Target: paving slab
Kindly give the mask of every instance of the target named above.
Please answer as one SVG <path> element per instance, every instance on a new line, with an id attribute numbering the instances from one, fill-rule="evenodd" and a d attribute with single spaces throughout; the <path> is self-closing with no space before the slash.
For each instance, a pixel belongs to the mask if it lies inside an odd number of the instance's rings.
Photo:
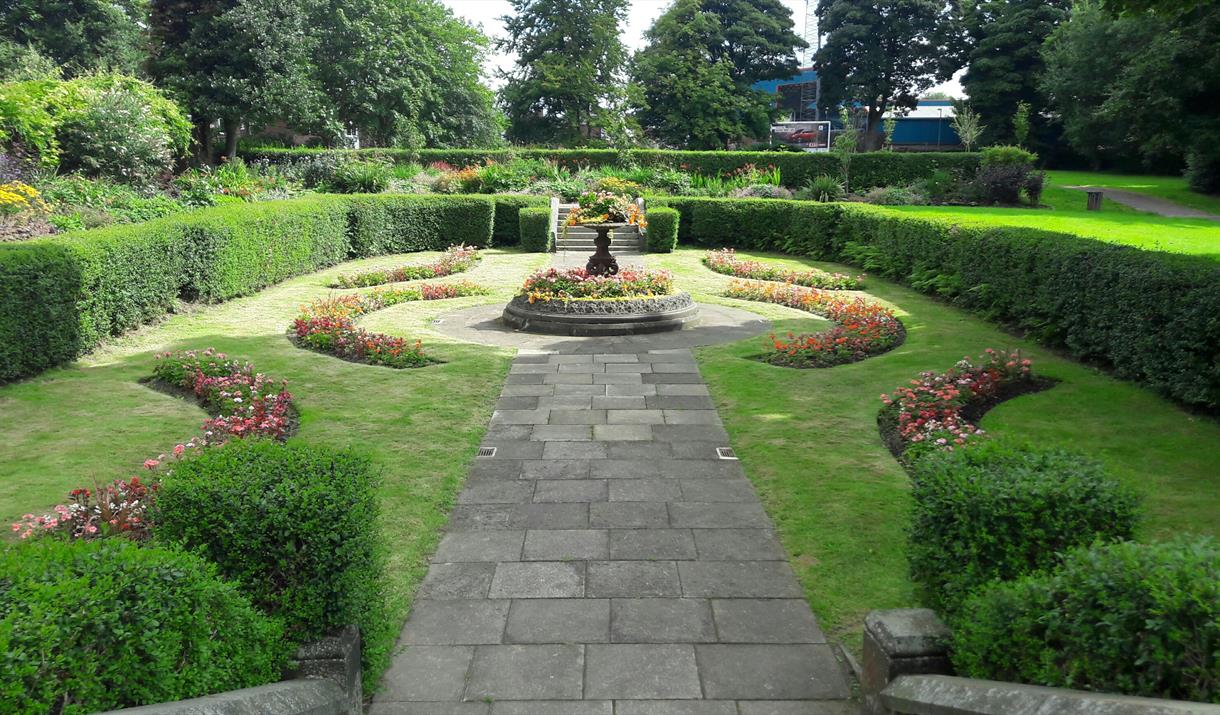
<path id="1" fill-rule="evenodd" d="M 474 460 L 399 641 L 392 665 L 368 712 L 380 715 L 845 715 L 853 708 L 844 671 L 813 615 L 741 461 L 721 458 L 716 449 L 732 446 L 688 345 L 671 337 L 538 340 L 556 351 L 521 353 L 512 366 L 481 445 L 495 452 Z"/>

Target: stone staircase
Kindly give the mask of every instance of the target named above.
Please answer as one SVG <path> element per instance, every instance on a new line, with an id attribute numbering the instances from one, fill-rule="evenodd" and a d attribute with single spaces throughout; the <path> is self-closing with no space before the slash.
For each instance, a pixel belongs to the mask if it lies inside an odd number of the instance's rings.
<path id="1" fill-rule="evenodd" d="M 574 226 L 569 228 L 564 236 L 564 225 L 571 210 L 576 208 L 577 204 L 561 204 L 558 207 L 557 219 L 554 227 L 556 252 L 570 252 L 585 255 L 595 252 L 594 239 L 597 233 L 591 229 Z M 611 235 L 612 239 L 610 250 L 615 256 L 641 256 L 645 250 L 645 240 L 637 226 L 627 226 L 613 231 Z"/>

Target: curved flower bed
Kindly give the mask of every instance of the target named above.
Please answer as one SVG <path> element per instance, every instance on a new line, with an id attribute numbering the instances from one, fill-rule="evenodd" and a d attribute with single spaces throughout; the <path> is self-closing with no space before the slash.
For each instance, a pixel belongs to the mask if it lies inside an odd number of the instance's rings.
<path id="1" fill-rule="evenodd" d="M 287 381 L 276 381 L 254 370 L 251 363 L 228 359 L 226 355 L 209 348 L 202 351 L 168 352 L 158 355 L 153 377 L 153 384 L 193 395 L 207 411 L 218 415 L 203 422 L 202 433 L 143 463 L 145 470 L 154 470 L 170 459 L 180 459 L 188 451 L 223 443 L 230 439 L 257 436 L 283 440 L 295 430 L 296 422 L 292 395 L 286 389 Z M 149 535 L 148 511 L 155 497 L 159 482 L 134 476 L 104 485 L 71 490 L 66 503 L 55 506 L 49 515 L 26 514 L 11 529 L 23 539 L 40 534 L 58 533 L 73 538 L 93 538 L 119 534 L 141 540 Z"/>
<path id="2" fill-rule="evenodd" d="M 1031 360 L 1022 357 L 1019 351 L 1000 351 L 988 348 L 976 362 L 966 357 L 944 373 L 925 371 L 908 384 L 880 397 L 884 404 L 879 423 L 888 445 L 895 454 L 913 458 L 920 451 L 953 449 L 976 441 L 986 434 L 975 422 L 987 409 L 1004 400 L 1018 395 L 1043 389 L 1052 383 L 1033 376 Z"/>
<path id="3" fill-rule="evenodd" d="M 888 308 L 859 297 L 849 297 L 788 284 L 748 281 L 733 281 L 724 295 L 728 297 L 783 305 L 824 317 L 836 323 L 830 330 L 812 334 L 788 334 L 783 337 L 772 335 L 763 359 L 772 364 L 798 368 L 828 367 L 853 362 L 888 351 L 900 344 L 905 335 L 902 323 Z"/>
<path id="4" fill-rule="evenodd" d="M 864 276 L 854 276 L 817 270 L 796 271 L 754 261 L 739 259 L 731 247 L 707 252 L 702 260 L 705 266 L 715 272 L 740 278 L 781 282 L 825 290 L 853 290 L 861 287 Z"/>
<path id="5" fill-rule="evenodd" d="M 442 277 L 466 271 L 474 267 L 482 259 L 476 247 L 459 244 L 450 246 L 443 255 L 430 263 L 418 264 L 411 264 L 389 269 L 370 270 L 349 275 L 340 274 L 332 287 L 343 288 L 366 287 L 390 283 Z"/>
<path id="6" fill-rule="evenodd" d="M 400 337 L 370 332 L 356 326 L 356 320 L 365 314 L 404 302 L 445 299 L 486 293 L 485 288 L 469 282 L 423 284 L 400 289 L 381 290 L 362 295 L 347 295 L 320 299 L 302 308 L 292 327 L 292 335 L 299 346 L 340 357 L 346 360 L 395 368 L 422 367 L 435 361 L 425 354 L 420 340 L 412 342 Z"/>
<path id="7" fill-rule="evenodd" d="M 527 278 L 519 294 L 527 298 L 529 302 L 612 299 L 647 298 L 669 295 L 673 293 L 672 275 L 668 271 L 624 270 L 614 276 L 593 276 L 583 268 L 561 269 L 552 268 L 536 272 Z"/>

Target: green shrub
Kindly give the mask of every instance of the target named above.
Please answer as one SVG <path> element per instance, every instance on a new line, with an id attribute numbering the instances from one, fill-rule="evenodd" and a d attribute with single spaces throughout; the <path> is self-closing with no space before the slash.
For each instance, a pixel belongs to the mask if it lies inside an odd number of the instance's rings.
<path id="1" fill-rule="evenodd" d="M 217 577 L 215 567 L 198 556 L 175 549 L 143 547 L 124 539 L 67 542 L 49 537 L 0 549 L 0 709 L 5 713 L 83 715 L 106 710 L 185 699 L 233 689 L 256 686 L 277 680 L 289 654 L 279 622 L 258 612 L 236 586 Z"/>
<path id="2" fill-rule="evenodd" d="M 383 192 L 388 189 L 393 176 L 393 170 L 387 165 L 379 162 L 365 161 L 354 161 L 337 164 L 323 187 L 331 193 L 352 194 L 374 194 Z"/>
<path id="3" fill-rule="evenodd" d="M 148 185 L 155 177 L 172 169 L 174 157 L 167 134 L 159 126 L 149 107 L 134 94 L 116 88 L 97 92 L 86 106 L 72 113 L 61 125 L 58 132 L 61 152 L 61 168 L 68 171 L 78 171 L 90 177 L 103 177 L 130 184 Z"/>
<path id="4" fill-rule="evenodd" d="M 821 174 L 811 179 L 798 191 L 797 198 L 822 202 L 840 201 L 846 195 L 846 190 L 842 180 L 835 176 L 827 174 Z"/>
<path id="5" fill-rule="evenodd" d="M 387 655 L 384 636 L 390 625 L 382 592 L 383 560 L 379 538 L 377 478 L 367 460 L 346 451 L 251 439 L 234 441 L 182 461 L 164 478 L 157 502 L 157 539 L 180 542 L 218 564 L 221 574 L 238 581 L 257 607 L 283 619 L 291 640 L 309 641 L 348 624 L 358 625 L 368 642 L 383 645 L 365 649 L 365 663 L 377 663 Z"/>
<path id="6" fill-rule="evenodd" d="M 451 245 L 488 246 L 492 239 L 495 209 L 495 202 L 489 197 L 455 196 L 386 195 L 382 196 L 358 196 L 350 199 L 351 255 L 361 257 L 391 253 L 402 253 L 426 250 L 443 250 Z"/>
<path id="7" fill-rule="evenodd" d="M 547 252 L 553 249 L 552 238 L 551 213 L 550 206 L 546 207 L 530 207 L 522 208 L 519 213 L 520 245 L 523 250 L 538 252 Z"/>
<path id="8" fill-rule="evenodd" d="M 1015 449 L 991 440 L 963 450 L 930 452 L 915 460 L 911 466 L 913 507 L 907 550 L 913 580 L 922 587 L 930 606 L 952 613 L 975 588 L 994 580 L 1009 580 L 1056 564 L 1064 551 L 1098 541 L 1130 540 L 1136 523 L 1137 501 L 1131 493 L 1109 478 L 1102 465 L 1070 452 Z"/>
<path id="9" fill-rule="evenodd" d="M 492 245 L 499 246 L 510 246 L 519 244 L 521 236 L 520 228 L 518 222 L 518 212 L 525 207 L 549 207 L 550 201 L 548 196 L 508 195 L 494 195 L 495 211 L 492 235 L 493 237 Z"/>
<path id="10" fill-rule="evenodd" d="M 980 159 L 979 163 L 981 167 L 1004 166 L 1020 166 L 1031 167 L 1037 162 L 1037 155 L 1020 147 L 1014 146 L 1001 145 L 982 149 L 979 155 Z"/>
<path id="11" fill-rule="evenodd" d="M 1193 191 L 1205 194 L 1213 194 L 1220 193 L 1220 154 L 1214 146 L 1209 146 L 1205 148 L 1197 146 L 1187 154 L 1187 165 L 1184 174 L 1189 187 Z"/>
<path id="12" fill-rule="evenodd" d="M 958 673 L 964 676 L 1144 696 L 1220 703 L 1220 556 L 1220 549 L 1213 540 L 1181 540 L 1158 544 L 1123 543 L 1071 552 L 1057 570 L 987 587 L 966 603 L 953 636 L 952 658 Z"/>
<path id="13" fill-rule="evenodd" d="M 646 229 L 647 251 L 655 253 L 668 253 L 673 251 L 678 242 L 680 214 L 676 209 L 665 207 L 658 207 L 647 210 L 647 219 L 648 225 Z"/>

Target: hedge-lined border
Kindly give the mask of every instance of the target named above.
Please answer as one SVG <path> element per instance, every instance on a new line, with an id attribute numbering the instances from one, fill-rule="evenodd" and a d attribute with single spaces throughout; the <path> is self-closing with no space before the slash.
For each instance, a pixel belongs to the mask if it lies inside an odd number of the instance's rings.
<path id="1" fill-rule="evenodd" d="M 1110 369 L 1117 377 L 1138 381 L 1188 406 L 1214 412 L 1220 409 L 1220 263 L 1204 257 L 1154 252 L 1069 234 L 1028 228 L 957 225 L 950 220 L 924 217 L 876 206 L 779 200 L 655 197 L 652 206 L 667 205 L 680 211 L 679 241 L 709 247 L 732 246 L 740 250 L 769 251 L 848 263 L 939 297 L 1068 352 L 1075 358 Z"/>
<path id="2" fill-rule="evenodd" d="M 783 185 L 789 188 L 799 188 L 820 174 L 840 175 L 839 159 L 827 153 L 691 151 L 647 149 L 633 150 L 629 156 L 612 149 L 370 149 L 348 150 L 265 148 L 242 151 L 244 158 L 284 161 L 294 157 L 333 154 L 400 163 L 422 163 L 443 162 L 458 168 L 490 162 L 504 162 L 515 158 L 546 159 L 570 169 L 635 163 L 640 165 L 672 168 L 704 175 L 724 175 L 751 164 L 761 167 L 772 166 L 779 168 Z M 937 170 L 947 171 L 961 178 L 972 176 L 979 164 L 979 154 L 963 152 L 869 152 L 854 155 L 851 167 L 852 190 L 898 185 L 906 185 L 927 177 Z"/>

